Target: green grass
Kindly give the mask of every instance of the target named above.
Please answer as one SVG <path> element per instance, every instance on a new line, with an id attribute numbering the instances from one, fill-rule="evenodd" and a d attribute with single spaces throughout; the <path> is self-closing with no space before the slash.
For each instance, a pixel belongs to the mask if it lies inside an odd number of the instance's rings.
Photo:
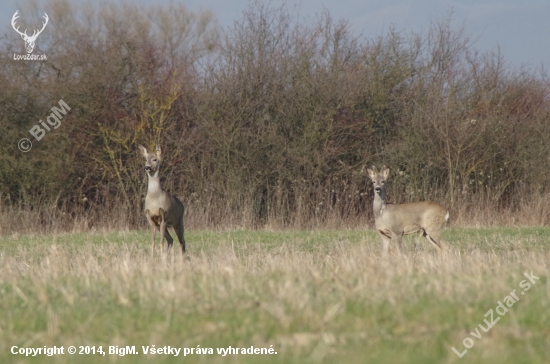
<path id="1" fill-rule="evenodd" d="M 76 233 L 72 234 L 0 237 L 0 363 L 138 363 L 142 362 L 267 363 L 311 362 L 388 363 L 546 363 L 550 353 L 550 286 L 547 279 L 550 265 L 550 228 L 525 228 L 447 229 L 442 236 L 453 248 L 441 257 L 422 239 L 413 251 L 414 236 L 404 239 L 406 250 L 403 254 L 393 251 L 386 260 L 381 257 L 381 244 L 375 232 L 352 230 L 326 231 L 208 231 L 187 233 L 188 253 L 184 263 L 176 253 L 168 263 L 156 254 L 151 257 L 148 232 Z M 214 355 L 196 354 L 176 357 L 165 355 L 68 355 L 28 357 L 9 353 L 13 345 L 20 347 L 83 346 L 135 346 L 139 353 L 142 346 L 186 348 L 213 348 Z M 484 314 L 515 289 L 520 298 L 498 322 L 478 340 L 469 334 L 485 319 Z M 268 348 L 272 345 L 277 355 L 217 355 L 216 348 L 239 347 Z M 541 278 L 520 296 L 523 272 L 532 272 Z M 463 339 L 472 337 L 474 345 L 461 360 L 451 349 L 464 350 Z"/>

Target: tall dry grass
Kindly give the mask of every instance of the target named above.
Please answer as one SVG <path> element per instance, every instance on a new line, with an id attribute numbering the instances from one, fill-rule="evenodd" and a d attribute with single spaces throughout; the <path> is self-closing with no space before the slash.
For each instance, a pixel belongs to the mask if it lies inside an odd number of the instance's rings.
<path id="1" fill-rule="evenodd" d="M 500 360 L 511 363 L 521 357 L 535 363 L 548 356 L 550 291 L 548 279 L 550 254 L 545 237 L 548 229 L 511 229 L 451 229 L 443 236 L 452 242 L 452 249 L 444 256 L 437 255 L 428 244 L 420 244 L 415 252 L 409 243 L 404 254 L 393 252 L 387 260 L 382 259 L 378 236 L 357 231 L 269 232 L 238 231 L 193 233 L 187 260 L 183 264 L 178 254 L 168 261 L 148 255 L 146 234 L 132 232 L 38 236 L 15 236 L 0 240 L 0 307 L 5 314 L 0 317 L 0 339 L 3 349 L 12 345 L 171 345 L 177 347 L 225 347 L 274 346 L 278 353 L 277 358 L 209 357 L 208 362 L 256 362 L 260 359 L 270 362 L 321 362 L 375 360 L 459 362 L 450 346 L 460 347 L 463 339 L 484 319 L 484 314 L 518 286 L 525 272 L 532 272 L 541 278 L 480 341 L 467 355 L 469 362 Z M 144 362 L 153 358 L 140 355 L 116 360 Z M 7 350 L 1 350 L 0 358 L 13 359 Z M 185 361 L 200 362 L 205 359 L 190 356 Z M 71 362 L 66 358 L 56 358 L 55 363 Z M 90 362 L 106 362 L 101 358 Z"/>
<path id="2" fill-rule="evenodd" d="M 330 198 L 330 191 L 320 202 L 302 197 L 302 207 L 290 214 L 286 211 L 269 211 L 263 219 L 258 219 L 257 202 L 254 198 L 243 198 L 240 204 L 233 205 L 218 198 L 212 198 L 206 204 L 201 200 L 180 196 L 185 206 L 184 222 L 187 230 L 261 229 L 374 229 L 374 218 L 372 214 L 372 191 L 369 183 L 364 192 L 352 189 L 351 193 L 362 199 L 360 211 L 348 201 L 338 201 L 331 207 L 326 206 L 325 201 Z M 135 207 L 128 208 L 121 199 L 109 200 L 110 209 L 84 201 L 77 207 L 68 208 L 49 204 L 37 204 L 32 206 L 0 204 L 0 235 L 23 234 L 45 234 L 69 232 L 81 232 L 145 230 L 148 226 L 139 201 Z M 550 195 L 542 194 L 538 196 L 526 193 L 515 206 L 505 206 L 489 198 L 471 201 L 459 202 L 452 209 L 445 198 L 437 194 L 428 197 L 432 200 L 440 202 L 451 211 L 448 226 L 459 227 L 534 226 L 547 226 L 550 222 Z M 393 203 L 404 203 L 416 201 L 414 197 L 408 198 L 404 195 L 394 194 L 390 191 L 387 200 Z M 393 183 L 390 179 L 389 184 L 390 189 Z M 400 197 L 404 200 L 395 200 Z"/>

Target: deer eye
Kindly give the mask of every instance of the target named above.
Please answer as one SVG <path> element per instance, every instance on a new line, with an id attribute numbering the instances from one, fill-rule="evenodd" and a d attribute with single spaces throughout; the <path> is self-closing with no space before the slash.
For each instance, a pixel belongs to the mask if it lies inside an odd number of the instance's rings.
<path id="1" fill-rule="evenodd" d="M 156 158 L 151 161 L 156 162 L 157 162 L 157 159 Z"/>
<path id="2" fill-rule="evenodd" d="M 385 182 L 385 180 L 381 181 L 382 184 L 386 183 Z"/>

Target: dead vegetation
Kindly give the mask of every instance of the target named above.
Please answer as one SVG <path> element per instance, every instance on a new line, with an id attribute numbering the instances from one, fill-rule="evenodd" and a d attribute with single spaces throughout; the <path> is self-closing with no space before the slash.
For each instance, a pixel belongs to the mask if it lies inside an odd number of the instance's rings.
<path id="1" fill-rule="evenodd" d="M 269 362 L 318 362 L 353 361 L 379 358 L 402 362 L 459 362 L 450 346 L 459 348 L 463 340 L 483 320 L 484 314 L 515 288 L 520 299 L 482 339 L 475 339 L 475 348 L 466 355 L 469 361 L 490 360 L 512 363 L 522 359 L 541 364 L 548 356 L 549 293 L 547 280 L 550 260 L 546 228 L 451 229 L 443 236 L 453 244 L 447 253 L 439 255 L 424 240 L 413 252 L 411 241 L 406 241 L 404 254 L 392 251 L 386 259 L 382 259 L 379 240 L 374 232 L 350 231 L 275 232 L 261 231 L 191 232 L 188 259 L 183 264 L 177 255 L 168 263 L 157 254 L 151 258 L 146 232 L 83 233 L 42 236 L 14 236 L 0 239 L 0 308 L 5 314 L 0 317 L 0 339 L 6 348 L 32 340 L 33 346 L 54 345 L 170 345 L 176 347 L 265 347 L 274 346 L 279 354 L 274 358 L 261 357 Z M 526 271 L 541 278 L 522 296 L 519 285 Z M 257 362 L 259 357 L 222 357 L 213 355 L 207 361 Z M 131 357 L 132 362 L 145 362 L 153 358 L 140 355 Z M 187 356 L 185 361 L 202 362 L 198 356 Z M 4 349 L 0 358 L 14 358 Z"/>
<path id="2" fill-rule="evenodd" d="M 370 190 L 364 164 L 385 164 L 396 172 L 388 191 L 390 201 L 401 203 L 432 199 L 450 208 L 452 223 L 462 225 L 544 225 L 550 222 L 549 180 L 550 97 L 548 77 L 535 69 L 510 65 L 500 53 L 479 53 L 465 31 L 455 30 L 452 19 L 435 22 L 425 34 L 404 34 L 395 29 L 376 39 L 353 35 L 345 21 L 334 21 L 327 12 L 313 19 L 294 15 L 287 7 L 275 8 L 261 1 L 254 2 L 233 26 L 220 32 L 210 12 L 192 13 L 182 6 L 141 8 L 137 5 L 79 6 L 56 0 L 48 3 L 50 23 L 37 42 L 37 52 L 49 54 L 45 62 L 20 62 L 5 57 L 0 60 L 1 103 L 0 168 L 0 233 L 19 231 L 66 231 L 104 227 L 133 228 L 146 226 L 142 216 L 145 182 L 136 153 L 138 143 L 151 146 L 158 142 L 170 150 L 164 170 L 168 189 L 185 202 L 190 229 L 226 227 L 360 227 L 372 221 Z M 17 150 L 17 143 L 62 98 L 72 108 L 59 128 L 51 131 L 26 154 Z M 20 51 L 24 44 L 12 29 L 0 44 L 6 54 Z M 22 12 L 39 20 L 43 9 L 28 5 Z"/>

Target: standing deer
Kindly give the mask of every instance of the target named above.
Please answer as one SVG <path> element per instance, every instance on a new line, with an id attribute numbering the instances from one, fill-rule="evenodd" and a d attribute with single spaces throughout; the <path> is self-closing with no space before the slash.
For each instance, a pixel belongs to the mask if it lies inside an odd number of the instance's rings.
<path id="1" fill-rule="evenodd" d="M 160 181 L 159 172 L 162 159 L 162 149 L 157 145 L 154 153 L 149 153 L 145 147 L 139 145 L 142 154 L 146 160 L 145 168 L 148 178 L 148 185 L 147 194 L 145 200 L 145 214 L 151 227 L 152 255 L 154 252 L 156 231 L 160 230 L 160 236 L 161 254 L 164 248 L 164 237 L 166 237 L 168 244 L 167 256 L 169 254 L 173 244 L 173 239 L 166 228 L 171 226 L 174 230 L 182 247 L 182 254 L 185 254 L 184 226 L 183 219 L 184 211 L 184 207 L 181 201 L 176 197 L 171 195 L 160 187 Z"/>
<path id="2" fill-rule="evenodd" d="M 386 190 L 385 183 L 388 179 L 390 170 L 384 166 L 379 173 L 374 165 L 371 169 L 367 169 L 368 174 L 374 185 L 374 194 L 373 209 L 375 220 L 375 226 L 379 233 L 383 243 L 383 255 L 387 254 L 390 242 L 394 239 L 398 244 L 400 249 L 402 249 L 402 236 L 405 235 L 420 232 L 439 252 L 443 251 L 444 247 L 441 240 L 441 231 L 444 225 L 449 220 L 449 213 L 446 209 L 436 202 L 428 201 L 400 204 L 394 204 L 386 203 L 384 199 Z"/>

